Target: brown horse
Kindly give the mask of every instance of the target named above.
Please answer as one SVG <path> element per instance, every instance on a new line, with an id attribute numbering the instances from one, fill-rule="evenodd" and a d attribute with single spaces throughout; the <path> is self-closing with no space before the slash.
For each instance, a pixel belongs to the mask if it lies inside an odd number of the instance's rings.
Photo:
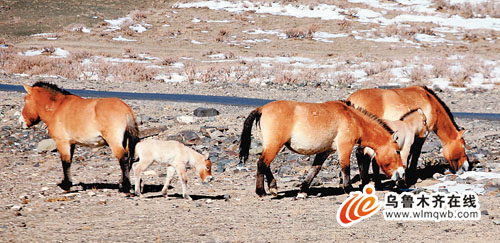
<path id="1" fill-rule="evenodd" d="M 374 116 L 351 107 L 341 101 L 333 101 L 322 103 L 306 103 L 290 101 L 275 101 L 253 110 L 245 120 L 241 138 L 239 159 L 244 163 L 248 159 L 251 137 L 251 130 L 255 120 L 257 125 L 260 121 L 263 149 L 257 164 L 256 192 L 260 197 L 266 194 L 264 187 L 264 174 L 266 178 L 271 194 L 277 195 L 277 185 L 270 169 L 270 164 L 284 145 L 294 152 L 306 155 L 316 154 L 313 165 L 301 187 L 298 197 L 304 197 L 312 181 L 329 155 L 338 150 L 343 178 L 344 191 L 349 192 L 352 188 L 350 180 L 350 156 L 353 146 L 357 144 L 372 148 L 376 154 L 377 162 L 385 174 L 397 181 L 404 176 L 404 170 L 397 146 L 395 142 L 392 130 L 382 121 Z"/>
<path id="2" fill-rule="evenodd" d="M 70 170 L 75 144 L 94 147 L 108 144 L 111 148 L 114 155 L 119 161 L 122 172 L 120 187 L 121 191 L 129 193 L 130 187 L 129 170 L 136 144 L 139 140 L 138 135 L 138 129 L 133 112 L 130 107 L 118 98 L 84 99 L 59 88 L 55 85 L 43 82 L 37 82 L 33 86 L 23 85 L 27 93 L 24 99 L 25 103 L 22 114 L 25 127 L 33 126 L 41 120 L 47 125 L 49 134 L 55 141 L 61 157 L 64 177 L 59 186 L 64 190 L 69 190 L 72 185 Z"/>
<path id="3" fill-rule="evenodd" d="M 412 87 L 392 89 L 368 89 L 360 90 L 350 95 L 347 99 L 356 107 L 360 107 L 375 115 L 384 119 L 393 120 L 397 120 L 409 110 L 417 109 L 421 109 L 424 113 L 427 119 L 427 126 L 429 130 L 435 132 L 443 144 L 443 154 L 453 170 L 458 171 L 462 169 L 467 170 L 469 166 L 468 159 L 465 152 L 465 142 L 463 138 L 464 130 L 459 129 L 449 109 L 443 101 L 431 90 L 426 87 L 412 86 Z M 411 185 L 417 181 L 415 173 L 418 161 L 425 138 L 419 139 L 417 137 L 411 149 L 410 156 L 410 165 L 407 169 L 406 184 Z M 358 153 L 358 157 L 369 160 L 368 156 L 363 156 Z"/>

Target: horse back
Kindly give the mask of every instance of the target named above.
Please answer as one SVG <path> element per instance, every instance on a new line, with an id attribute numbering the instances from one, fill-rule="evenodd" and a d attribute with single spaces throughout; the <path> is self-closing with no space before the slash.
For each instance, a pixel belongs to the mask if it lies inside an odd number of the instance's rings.
<path id="1" fill-rule="evenodd" d="M 338 129 L 344 125 L 348 126 L 351 124 L 349 116 L 344 114 L 350 109 L 340 102 L 311 103 L 288 101 L 276 101 L 261 107 L 262 116 L 260 122 L 264 147 L 269 144 L 287 144 L 291 150 L 304 154 L 314 154 L 331 148 L 333 142 L 338 133 Z"/>
<path id="2" fill-rule="evenodd" d="M 135 121 L 135 117 L 130 107 L 121 100 L 116 98 L 86 99 L 73 95 L 65 98 L 54 113 L 55 123 L 48 127 L 56 137 L 60 137 L 85 144 L 88 140 L 90 146 L 94 142 L 97 147 L 101 142 L 96 140 L 95 137 L 103 137 L 106 141 L 113 140 L 122 141 L 124 133 L 130 120 Z"/>
<path id="3" fill-rule="evenodd" d="M 383 119 L 390 120 L 399 120 L 399 118 L 411 110 L 420 108 L 423 111 L 427 118 L 427 123 L 431 125 L 435 124 L 436 120 L 435 107 L 436 103 L 432 99 L 428 92 L 423 87 L 415 86 L 395 89 L 364 89 L 353 93 L 346 99 L 356 107 L 360 107 L 377 116 Z"/>

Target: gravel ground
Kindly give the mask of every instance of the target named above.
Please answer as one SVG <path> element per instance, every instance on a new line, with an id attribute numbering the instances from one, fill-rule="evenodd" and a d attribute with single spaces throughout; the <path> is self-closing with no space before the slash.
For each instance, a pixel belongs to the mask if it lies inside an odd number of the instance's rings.
<path id="1" fill-rule="evenodd" d="M 121 168 L 108 147 L 93 149 L 77 146 L 72 167 L 74 187 L 70 193 L 65 193 L 55 185 L 63 178 L 58 152 L 37 153 L 36 149 L 39 141 L 49 137 L 43 124 L 28 130 L 21 129 L 17 123 L 23 103 L 23 93 L 0 92 L 1 139 L 0 144 L 0 237 L 1 241 L 22 242 L 138 241 L 143 242 L 286 242 L 359 240 L 372 242 L 389 241 L 450 242 L 461 238 L 473 242 L 497 241 L 500 230 L 500 189 L 498 185 L 479 197 L 482 213 L 480 221 L 385 221 L 381 212 L 349 228 L 340 227 L 335 218 L 337 209 L 347 197 L 339 187 L 339 167 L 336 154 L 329 158 L 314 183 L 309 197 L 304 200 L 294 200 L 298 187 L 312 163 L 312 157 L 295 154 L 287 150 L 281 152 L 271 166 L 278 180 L 279 196 L 275 198 L 269 196 L 260 198 L 255 195 L 255 162 L 258 157 L 259 139 L 254 139 L 249 163 L 244 166 L 238 165 L 237 154 L 239 136 L 244 119 L 254 107 L 242 107 L 157 101 L 126 100 L 137 115 L 141 131 L 148 131 L 159 139 L 178 139 L 195 138 L 197 151 L 210 150 L 215 179 L 210 185 L 203 185 L 193 171 L 189 170 L 188 187 L 194 201 L 181 200 L 180 182 L 175 179 L 169 192 L 170 198 L 162 198 L 160 192 L 167 169 L 154 164 L 145 175 L 145 198 L 127 197 L 117 191 Z M 101 90 L 140 90 L 146 92 L 186 93 L 240 96 L 273 99 L 288 99 L 308 101 L 319 101 L 344 98 L 355 89 L 338 90 L 307 87 L 254 87 L 248 86 L 218 87 L 199 85 L 189 87 L 161 84 L 124 83 L 122 87 L 106 86 L 103 82 Z M 478 171 L 500 172 L 500 122 L 469 119 L 456 119 L 457 123 L 469 131 L 465 136 L 469 156 Z M 456 92 L 437 92 L 453 111 L 498 113 L 498 91 Z M 441 145 L 436 136 L 432 134 L 424 146 L 419 167 L 446 168 L 440 151 Z M 219 116 L 199 118 L 193 116 L 193 111 L 200 107 L 214 108 L 221 112 Z M 416 189 L 439 182 L 431 177 L 417 182 Z M 64 88 L 92 89 L 79 82 L 66 82 Z M 29 81 L 8 77 L 3 83 L 18 84 Z M 179 123 L 179 116 L 187 116 L 195 121 L 190 124 Z M 357 167 L 353 156 L 352 177 L 357 174 Z M 377 196 L 382 199 L 385 192 L 377 191 Z M 62 81 L 50 80 L 56 84 Z"/>

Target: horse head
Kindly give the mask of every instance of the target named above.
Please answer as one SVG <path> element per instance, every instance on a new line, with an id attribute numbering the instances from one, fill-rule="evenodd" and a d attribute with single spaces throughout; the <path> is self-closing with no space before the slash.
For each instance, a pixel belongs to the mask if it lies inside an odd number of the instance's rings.
<path id="1" fill-rule="evenodd" d="M 23 128 L 27 128 L 37 124 L 40 120 L 40 116 L 38 113 L 36 108 L 37 106 L 36 99 L 35 101 L 36 92 L 33 91 L 33 87 L 26 85 L 24 85 L 24 89 L 26 90 L 27 94 L 24 98 L 25 103 L 23 108 L 22 115 L 19 120 L 23 127 Z"/>
<path id="2" fill-rule="evenodd" d="M 209 153 L 207 152 L 203 154 L 205 160 L 201 161 L 201 165 L 197 166 L 197 171 L 202 181 L 205 183 L 209 182 L 213 180 L 213 177 L 211 173 L 212 162 L 211 161 L 209 158 Z"/>
<path id="3" fill-rule="evenodd" d="M 398 136 L 398 132 L 395 132 L 392 136 L 392 140 L 391 142 L 379 147 L 375 151 L 375 158 L 377 163 L 382 170 L 387 176 L 391 177 L 392 180 L 397 181 L 404 178 L 405 171 L 400 154 L 399 148 L 397 142 Z"/>
<path id="4" fill-rule="evenodd" d="M 451 140 L 445 144 L 443 144 L 443 154 L 445 158 L 449 162 L 452 169 L 459 172 L 462 170 L 467 171 L 469 167 L 468 157 L 465 152 L 465 142 L 463 138 L 463 133 L 464 135 L 465 130 L 459 130 L 456 138 Z"/>

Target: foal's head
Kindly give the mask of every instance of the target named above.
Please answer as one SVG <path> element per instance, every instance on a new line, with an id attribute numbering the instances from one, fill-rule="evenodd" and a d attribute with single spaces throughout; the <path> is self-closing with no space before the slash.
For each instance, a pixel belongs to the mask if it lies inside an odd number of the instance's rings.
<path id="1" fill-rule="evenodd" d="M 213 177 L 211 171 L 212 163 L 210 159 L 208 159 L 209 155 L 210 154 L 206 153 L 202 155 L 205 157 L 203 158 L 205 159 L 198 162 L 199 163 L 196 167 L 197 172 L 203 182 L 209 182 L 213 180 Z"/>
<path id="2" fill-rule="evenodd" d="M 428 134 L 429 128 L 428 130 L 427 123 L 427 118 L 423 111 L 420 109 L 414 109 L 416 110 L 412 110 L 401 117 L 400 120 L 409 123 L 414 129 L 415 127 L 416 135 L 420 138 L 425 138 Z"/>
<path id="3" fill-rule="evenodd" d="M 456 138 L 451 140 L 447 144 L 443 143 L 443 154 L 445 158 L 450 164 L 453 170 L 458 171 L 463 170 L 467 171 L 469 167 L 468 157 L 465 152 L 465 142 L 463 138 L 463 133 L 464 135 L 465 130 L 459 130 Z"/>

